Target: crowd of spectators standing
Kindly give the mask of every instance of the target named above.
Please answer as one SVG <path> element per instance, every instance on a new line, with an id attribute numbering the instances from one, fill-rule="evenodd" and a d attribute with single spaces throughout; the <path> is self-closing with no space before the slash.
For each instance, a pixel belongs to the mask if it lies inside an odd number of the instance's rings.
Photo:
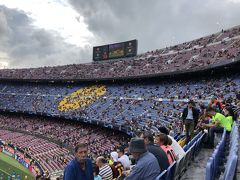
<path id="1" fill-rule="evenodd" d="M 198 69 L 202 69 L 207 68 L 212 65 L 219 65 L 232 62 L 233 61 L 237 61 L 240 53 L 240 27 L 238 26 L 233 28 L 226 30 L 201 38 L 192 41 L 158 50 L 148 52 L 141 54 L 134 58 L 120 59 L 110 61 L 96 62 L 85 64 L 75 64 L 62 66 L 21 69 L 6 69 L 0 71 L 0 79 L 22 79 L 55 80 L 62 80 L 99 79 L 107 79 L 131 77 L 139 77 L 149 75 L 153 75 L 165 73 L 172 73 L 176 71 L 187 71 L 189 70 L 194 71 Z"/>

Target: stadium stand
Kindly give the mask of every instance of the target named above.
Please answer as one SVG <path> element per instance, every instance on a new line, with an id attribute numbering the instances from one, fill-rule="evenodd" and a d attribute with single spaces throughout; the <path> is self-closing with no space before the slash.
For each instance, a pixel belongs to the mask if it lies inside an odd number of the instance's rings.
<path id="1" fill-rule="evenodd" d="M 15 79 L 60 80 L 64 80 L 105 79 L 111 79 L 148 76 L 152 75 L 154 76 L 168 73 L 169 74 L 180 72 L 194 71 L 211 67 L 224 65 L 238 60 L 237 58 L 240 52 L 240 27 L 238 26 L 230 29 L 224 30 L 218 33 L 181 44 L 163 49 L 153 51 L 142 54 L 134 58 L 128 58 L 126 59 L 91 63 L 87 64 L 77 64 L 61 66 L 24 69 L 8 69 L 0 71 L 0 79 Z"/>
<path id="2" fill-rule="evenodd" d="M 41 164 L 45 172 L 53 174 L 64 169 L 68 162 L 74 158 L 71 150 L 79 143 L 87 143 L 89 147 L 88 155 L 94 162 L 97 157 L 103 156 L 108 157 L 110 153 L 120 147 L 127 147 L 130 137 L 136 136 L 143 131 L 149 131 L 153 133 L 158 133 L 160 127 L 164 126 L 170 130 L 170 134 L 183 148 L 186 154 L 183 158 L 179 159 L 159 175 L 156 179 L 167 180 L 174 180 L 181 179 L 201 150 L 205 135 L 200 126 L 196 126 L 196 136 L 186 145 L 181 118 L 181 114 L 189 99 L 194 100 L 200 113 L 204 114 L 204 110 L 214 96 L 226 106 L 230 106 L 237 115 L 239 111 L 239 99 L 240 79 L 239 68 L 240 42 L 240 26 L 211 35 L 178 45 L 145 53 L 133 58 L 119 59 L 85 64 L 23 69 L 8 69 L 0 70 L 0 112 L 0 138 L 23 150 Z M 236 169 L 238 158 L 238 124 L 234 122 L 233 129 L 229 138 L 225 131 L 207 164 L 206 173 L 206 179 L 214 179 L 217 174 L 223 179 L 232 179 L 237 174 L 231 170 Z M 175 75 L 179 73 L 199 72 L 203 70 L 208 70 L 206 75 L 202 74 L 192 76 L 188 73 L 184 78 L 173 76 L 162 79 L 160 75 Z M 214 73 L 216 67 L 220 67 L 220 74 Z M 232 69 L 235 65 L 235 71 L 227 70 L 233 62 Z M 112 79 L 115 81 L 95 81 Z M 233 118 L 235 122 L 239 115 Z M 125 81 L 118 81 L 121 77 Z M 138 78 L 138 80 L 133 79 L 126 81 L 131 78 Z M 146 76 L 148 79 L 139 79 Z"/>

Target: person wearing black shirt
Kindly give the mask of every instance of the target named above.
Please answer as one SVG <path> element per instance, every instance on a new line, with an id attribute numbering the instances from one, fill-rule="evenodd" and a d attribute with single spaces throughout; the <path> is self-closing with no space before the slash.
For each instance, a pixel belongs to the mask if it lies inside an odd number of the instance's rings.
<path id="1" fill-rule="evenodd" d="M 154 144 L 154 139 L 153 135 L 149 132 L 144 132 L 141 134 L 141 138 L 143 138 L 148 151 L 154 155 L 158 161 L 159 165 L 161 169 L 161 171 L 162 171 L 166 170 L 169 166 L 169 162 L 166 154 L 162 149 L 160 146 Z"/>

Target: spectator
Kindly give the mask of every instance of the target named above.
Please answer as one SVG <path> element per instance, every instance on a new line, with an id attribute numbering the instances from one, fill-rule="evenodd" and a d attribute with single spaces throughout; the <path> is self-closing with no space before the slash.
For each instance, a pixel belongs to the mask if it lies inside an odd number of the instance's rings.
<path id="1" fill-rule="evenodd" d="M 168 158 L 166 154 L 160 146 L 154 144 L 154 139 L 153 135 L 149 132 L 145 132 L 141 134 L 141 138 L 143 138 L 148 151 L 154 155 L 157 159 L 160 167 L 162 171 L 166 170 L 169 166 L 169 163 Z"/>
<path id="2" fill-rule="evenodd" d="M 227 120 L 225 116 L 220 113 L 217 113 L 214 108 L 210 107 L 206 110 L 206 111 L 208 115 L 212 118 L 212 123 L 210 124 L 203 124 L 204 127 L 209 128 L 209 138 L 208 136 L 209 142 L 209 148 L 213 148 L 214 146 L 214 134 L 217 133 L 223 133 L 224 128 L 225 128 L 227 132 L 231 132 L 231 123 Z"/>
<path id="3" fill-rule="evenodd" d="M 99 168 L 95 165 L 93 169 L 94 179 L 95 180 L 102 180 L 101 176 L 99 174 Z"/>
<path id="4" fill-rule="evenodd" d="M 98 157 L 96 160 L 96 164 L 99 168 L 99 175 L 101 176 L 102 180 L 112 180 L 113 178 L 113 173 L 111 167 L 107 164 L 107 160 L 102 156 Z"/>
<path id="5" fill-rule="evenodd" d="M 115 152 L 111 152 L 110 156 L 111 160 L 113 163 L 111 166 L 113 173 L 113 178 L 117 178 L 117 177 L 121 176 L 124 169 L 123 164 L 122 166 L 121 162 L 118 161 L 118 153 L 114 151 Z"/>
<path id="6" fill-rule="evenodd" d="M 72 160 L 67 166 L 64 171 L 64 180 L 78 180 L 80 179 L 93 180 L 93 169 L 91 160 L 87 158 L 88 146 L 85 144 L 78 144 L 75 148 L 75 159 Z"/>
<path id="7" fill-rule="evenodd" d="M 213 109 L 214 107 L 216 112 L 220 112 L 221 113 L 223 109 L 223 105 L 222 102 L 221 102 L 215 97 L 214 96 L 211 100 L 210 105 Z"/>
<path id="8" fill-rule="evenodd" d="M 184 123 L 185 127 L 186 135 L 186 143 L 187 143 L 193 138 L 194 134 L 194 128 L 196 124 L 197 126 L 198 116 L 199 114 L 197 109 L 194 107 L 194 103 L 191 99 L 188 103 L 188 106 L 183 110 L 182 119 Z"/>
<path id="9" fill-rule="evenodd" d="M 130 162 L 129 157 L 125 154 L 124 153 L 124 149 L 125 148 L 121 147 L 117 149 L 118 157 L 118 161 L 121 162 L 122 166 L 123 164 L 124 170 L 128 170 L 130 167 Z"/>
<path id="10" fill-rule="evenodd" d="M 231 126 L 232 126 L 234 118 L 234 113 L 232 108 L 230 107 L 225 107 L 223 110 L 225 116 L 228 121 L 230 122 Z"/>
<path id="11" fill-rule="evenodd" d="M 171 146 L 172 142 L 171 140 L 166 134 L 160 133 L 161 134 L 157 134 L 155 137 L 155 143 L 161 147 L 166 154 L 170 165 L 175 161 L 177 160 L 176 154 L 175 153 Z"/>
<path id="12" fill-rule="evenodd" d="M 158 130 L 162 133 L 168 135 L 169 139 L 170 138 L 172 142 L 171 146 L 174 151 L 174 152 L 176 155 L 178 161 L 184 157 L 186 153 L 185 152 L 183 149 L 173 137 L 169 136 L 169 132 L 167 128 L 162 126 L 163 127 L 159 127 Z"/>
<path id="13" fill-rule="evenodd" d="M 157 160 L 153 154 L 147 151 L 146 147 L 142 138 L 132 138 L 129 145 L 129 150 L 130 152 L 133 156 L 137 163 L 136 164 L 132 169 L 133 170 L 125 172 L 126 177 L 125 180 L 155 180 L 156 178 L 160 173 L 160 168 Z"/>

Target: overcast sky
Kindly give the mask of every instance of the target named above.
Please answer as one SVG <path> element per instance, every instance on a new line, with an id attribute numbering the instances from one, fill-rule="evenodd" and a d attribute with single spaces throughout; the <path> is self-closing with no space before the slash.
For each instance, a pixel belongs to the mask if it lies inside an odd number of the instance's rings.
<path id="1" fill-rule="evenodd" d="M 240 0 L 0 0 L 0 68 L 18 68 L 60 65 L 76 63 L 84 63 L 92 61 L 92 46 L 124 41 L 134 39 L 138 39 L 138 52 L 140 53 L 176 44 L 187 41 L 217 32 L 221 30 L 235 26 L 240 25 Z"/>

